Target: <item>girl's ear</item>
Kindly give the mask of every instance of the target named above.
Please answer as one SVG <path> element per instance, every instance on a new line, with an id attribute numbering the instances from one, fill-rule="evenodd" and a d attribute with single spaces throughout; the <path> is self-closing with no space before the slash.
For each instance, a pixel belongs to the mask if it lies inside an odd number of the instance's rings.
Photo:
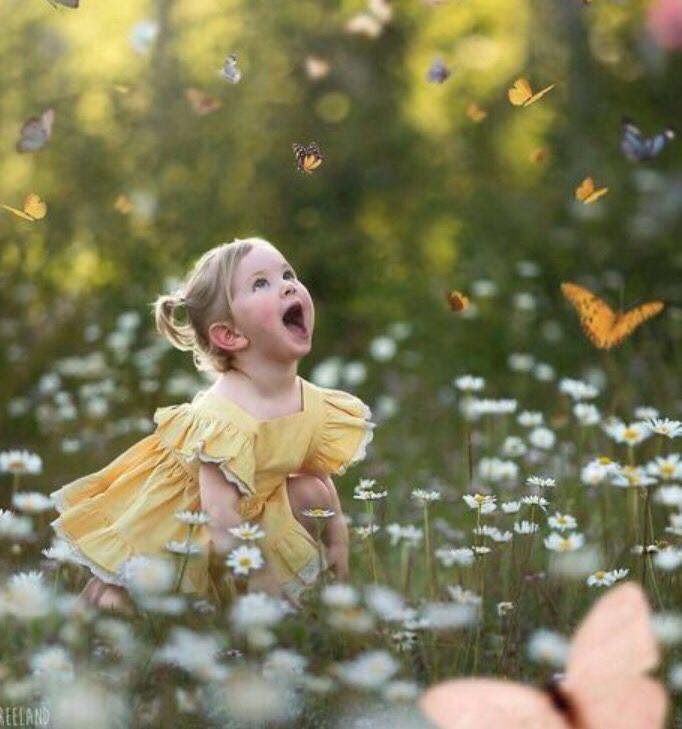
<path id="1" fill-rule="evenodd" d="M 220 349 L 233 353 L 244 350 L 249 344 L 248 338 L 244 335 L 229 321 L 212 323 L 207 333 L 212 344 Z"/>

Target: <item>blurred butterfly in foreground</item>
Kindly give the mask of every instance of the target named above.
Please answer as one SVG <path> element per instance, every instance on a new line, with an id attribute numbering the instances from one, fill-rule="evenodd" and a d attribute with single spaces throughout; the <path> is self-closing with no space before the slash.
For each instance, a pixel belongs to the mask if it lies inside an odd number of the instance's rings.
<path id="1" fill-rule="evenodd" d="M 17 141 L 16 150 L 21 153 L 37 151 L 43 148 L 51 136 L 55 115 L 54 108 L 48 108 L 38 117 L 32 117 L 26 120 L 21 127 L 19 140 Z"/>
<path id="2" fill-rule="evenodd" d="M 451 72 L 440 58 L 436 58 L 432 62 L 426 74 L 426 80 L 432 83 L 437 83 L 441 84 L 448 79 L 451 74 Z"/>
<path id="3" fill-rule="evenodd" d="M 601 299 L 587 289 L 574 283 L 566 282 L 561 284 L 561 291 L 564 296 L 577 310 L 581 326 L 585 334 L 595 347 L 602 349 L 608 349 L 620 343 L 636 329 L 642 323 L 661 312 L 664 307 L 664 303 L 658 299 L 643 303 L 625 312 L 620 311 L 615 312 Z"/>
<path id="4" fill-rule="evenodd" d="M 594 182 L 591 177 L 586 177 L 578 186 L 575 191 L 575 198 L 579 201 L 585 204 L 592 204 L 607 193 L 609 189 L 608 187 L 595 188 Z"/>
<path id="5" fill-rule="evenodd" d="M 298 169 L 303 172 L 309 174 L 318 168 L 323 163 L 323 157 L 317 143 L 313 141 L 307 145 L 302 145 L 294 142 L 292 146 L 297 163 Z"/>
<path id="6" fill-rule="evenodd" d="M 473 678 L 444 681 L 427 690 L 419 700 L 420 709 L 440 729 L 578 729 L 663 729 L 668 701 L 665 686 L 645 674 L 659 663 L 659 653 L 651 625 L 650 611 L 643 591 L 636 582 L 627 582 L 609 590 L 597 601 L 578 627 L 570 644 L 565 672 L 557 682 L 544 691 L 504 679 Z"/>
<path id="7" fill-rule="evenodd" d="M 242 74 L 241 70 L 237 66 L 237 58 L 236 54 L 231 54 L 226 57 L 222 68 L 219 72 L 220 76 L 227 81 L 233 84 L 237 84 L 241 80 Z"/>
<path id="8" fill-rule="evenodd" d="M 645 137 L 640 130 L 631 119 L 624 117 L 622 120 L 622 130 L 620 142 L 620 148 L 625 157 L 634 162 L 650 160 L 658 156 L 668 142 L 676 138 L 673 129 L 667 128 L 655 135 L 650 137 Z"/>
<path id="9" fill-rule="evenodd" d="M 446 293 L 446 300 L 451 310 L 455 312 L 460 312 L 468 308 L 470 304 L 469 298 L 462 293 L 456 290 L 451 290 Z"/>
<path id="10" fill-rule="evenodd" d="M 70 8 L 75 9 L 79 7 L 79 0 L 47 0 L 51 5 L 56 8 L 59 6 L 67 7 Z"/>
<path id="11" fill-rule="evenodd" d="M 221 101 L 200 89 L 193 87 L 189 87 L 185 89 L 185 96 L 193 111 L 199 115 L 205 115 L 217 110 L 221 105 Z"/>
<path id="12" fill-rule="evenodd" d="M 538 92 L 534 94 L 528 80 L 524 78 L 519 78 L 514 83 L 512 87 L 508 89 L 508 96 L 510 103 L 516 106 L 521 106 L 525 107 L 533 104 L 554 88 L 556 84 L 551 84 Z"/>
<path id="13" fill-rule="evenodd" d="M 17 216 L 28 221 L 34 222 L 45 217 L 47 210 L 47 205 L 36 193 L 30 193 L 24 199 L 21 210 L 12 207 L 5 204 L 0 203 L 0 207 L 5 209 Z"/>

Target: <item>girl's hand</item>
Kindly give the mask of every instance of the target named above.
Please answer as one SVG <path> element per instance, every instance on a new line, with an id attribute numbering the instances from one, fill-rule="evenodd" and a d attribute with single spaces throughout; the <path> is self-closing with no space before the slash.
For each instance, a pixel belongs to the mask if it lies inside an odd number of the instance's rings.
<path id="1" fill-rule="evenodd" d="M 340 544 L 334 543 L 327 548 L 327 554 L 328 568 L 332 570 L 336 579 L 342 581 L 348 581 L 350 577 L 348 555 L 348 548 L 346 544 Z"/>

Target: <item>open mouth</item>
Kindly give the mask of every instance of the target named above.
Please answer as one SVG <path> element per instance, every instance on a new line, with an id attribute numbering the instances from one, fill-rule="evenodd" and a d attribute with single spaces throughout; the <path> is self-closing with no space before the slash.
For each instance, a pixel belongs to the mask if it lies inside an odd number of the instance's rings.
<path id="1" fill-rule="evenodd" d="M 288 330 L 294 334 L 301 337 L 307 337 L 308 332 L 304 320 L 303 310 L 300 303 L 293 303 L 287 308 L 282 317 L 283 323 Z"/>

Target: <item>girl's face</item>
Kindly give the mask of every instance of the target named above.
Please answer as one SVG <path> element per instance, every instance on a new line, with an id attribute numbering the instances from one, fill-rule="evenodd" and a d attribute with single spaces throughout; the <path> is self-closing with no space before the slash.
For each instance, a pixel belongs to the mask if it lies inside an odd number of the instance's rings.
<path id="1" fill-rule="evenodd" d="M 269 358 L 285 362 L 299 359 L 310 351 L 314 324 L 314 306 L 308 290 L 297 278 L 291 266 L 277 249 L 269 245 L 258 243 L 240 261 L 234 273 L 232 285 L 232 309 L 235 327 L 249 340 L 249 349 L 258 350 Z"/>

